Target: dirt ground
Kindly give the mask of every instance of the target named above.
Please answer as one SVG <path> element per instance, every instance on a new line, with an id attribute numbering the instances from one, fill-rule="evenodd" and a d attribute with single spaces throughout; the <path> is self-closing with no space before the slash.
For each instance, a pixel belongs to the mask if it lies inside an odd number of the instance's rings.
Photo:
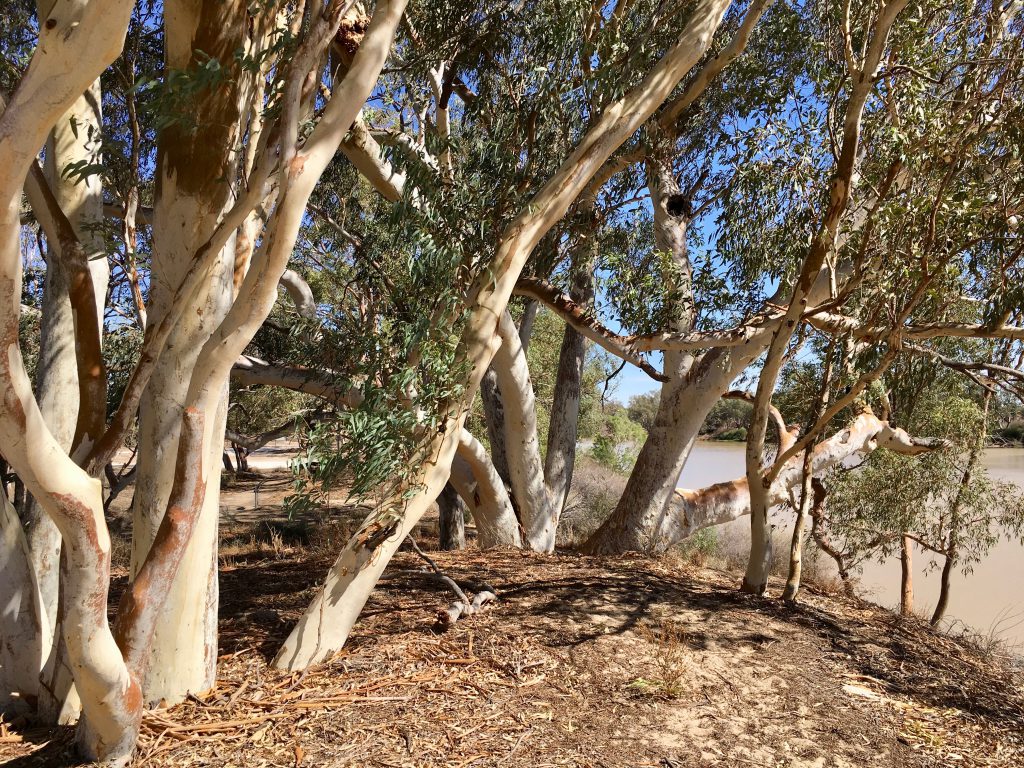
<path id="1" fill-rule="evenodd" d="M 135 766 L 299 767 L 304 766 L 600 766 L 842 768 L 849 766 L 1019 766 L 1024 764 L 1024 680 L 1008 663 L 868 603 L 806 591 L 798 608 L 739 594 L 735 575 L 693 567 L 674 558 L 589 558 L 566 552 L 545 556 L 514 551 L 430 553 L 449 574 L 471 591 L 490 586 L 499 596 L 492 608 L 441 632 L 436 615 L 453 600 L 413 552 L 402 551 L 390 565 L 342 654 L 305 675 L 274 672 L 267 664 L 309 599 L 346 533 L 347 522 L 287 521 L 274 506 L 287 487 L 265 481 L 258 511 L 250 487 L 231 489 L 224 496 L 219 677 L 215 688 L 176 706 L 147 712 Z M 17 720 L 0 723 L 0 761 L 12 767 L 71 765 L 72 729 L 40 729 Z M 432 524 L 428 519 L 417 537 L 429 549 Z"/>

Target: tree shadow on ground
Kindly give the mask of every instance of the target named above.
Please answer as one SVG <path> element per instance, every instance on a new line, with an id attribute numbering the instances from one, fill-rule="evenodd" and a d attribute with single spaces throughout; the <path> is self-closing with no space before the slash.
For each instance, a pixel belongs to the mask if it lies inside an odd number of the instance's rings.
<path id="1" fill-rule="evenodd" d="M 540 637 L 547 647 L 572 649 L 608 635 L 623 635 L 663 620 L 685 619 L 685 643 L 697 651 L 734 644 L 765 647 L 796 632 L 817 639 L 821 654 L 850 671 L 878 680 L 890 695 L 902 695 L 936 708 L 954 707 L 972 717 L 1024 724 L 1024 699 L 1000 665 L 991 663 L 964 642 L 937 633 L 919 622 L 903 620 L 865 601 L 809 597 L 797 606 L 740 593 L 726 573 L 710 579 L 644 559 L 598 559 L 563 552 L 553 558 L 517 552 L 492 553 L 469 550 L 455 553 L 432 553 L 446 573 L 460 583 L 485 582 L 497 589 L 499 601 L 492 610 L 506 622 L 516 622 L 516 631 Z M 255 647 L 267 660 L 275 654 L 331 562 L 323 557 L 310 561 L 263 562 L 222 574 L 222 615 L 228 627 L 222 637 L 222 654 Z M 373 623 L 373 634 L 354 634 L 350 647 L 371 646 L 377 637 L 402 633 L 435 632 L 432 620 L 437 610 L 455 599 L 446 588 L 421 570 L 423 562 L 402 552 L 389 567 L 363 612 L 360 622 Z"/>
<path id="2" fill-rule="evenodd" d="M 41 728 L 37 726 L 30 726 L 23 729 L 12 727 L 8 729 L 12 734 L 21 736 L 28 743 L 45 745 L 30 754 L 12 759 L 4 763 L 4 768 L 65 768 L 87 764 L 78 755 L 75 749 L 75 726 L 59 726 L 51 728 Z"/>

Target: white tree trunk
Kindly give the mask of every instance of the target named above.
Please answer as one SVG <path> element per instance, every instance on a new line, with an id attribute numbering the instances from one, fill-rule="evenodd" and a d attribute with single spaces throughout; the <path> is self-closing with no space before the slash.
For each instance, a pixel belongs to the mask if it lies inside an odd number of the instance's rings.
<path id="1" fill-rule="evenodd" d="M 227 311 L 231 299 L 234 255 L 232 243 L 219 254 L 196 302 L 201 311 L 185 313 L 168 340 L 166 349 L 160 359 L 141 403 L 132 548 L 132 574 L 136 573 L 144 560 L 166 510 L 177 464 L 177 448 L 182 410 L 200 348 Z M 154 635 L 144 690 L 146 702 L 176 703 L 190 692 L 199 693 L 212 687 L 215 678 L 217 615 L 217 533 L 220 483 L 215 479 L 207 483 L 200 516 L 166 605 L 167 614 Z M 162 280 L 152 282 L 149 322 L 156 323 L 168 309 L 166 299 L 175 289 L 174 272 L 180 274 L 197 242 L 177 238 L 178 233 L 192 234 L 193 230 L 182 225 L 184 221 L 205 222 L 208 236 L 217 212 L 209 211 L 202 215 L 195 199 L 181 194 L 168 197 L 168 205 L 157 205 L 154 229 L 161 248 L 153 250 L 154 275 L 159 271 Z M 219 466 L 226 418 L 226 382 L 210 384 L 224 392 L 213 416 L 212 439 L 203 447 L 211 467 Z"/>
<path id="2" fill-rule="evenodd" d="M 101 97 L 98 79 L 53 126 L 47 145 L 45 177 L 56 201 L 69 221 L 89 260 L 98 321 L 102 325 L 109 270 L 102 233 L 103 205 L 100 175 L 80 179 L 63 175 L 63 169 L 74 162 L 100 163 Z M 67 260 L 56 237 L 47 238 L 48 252 L 40 334 L 40 353 L 36 376 L 36 397 L 47 426 L 64 450 L 71 450 L 78 422 L 80 401 L 74 323 Z M 61 537 L 54 523 L 30 496 L 22 515 L 26 526 L 28 542 L 51 646 L 44 648 L 37 710 L 43 722 L 68 723 L 77 719 L 79 708 L 60 635 L 58 602 Z M 48 15 L 50 3 L 39 4 L 40 15 Z"/>
<path id="3" fill-rule="evenodd" d="M 234 201 L 235 154 L 245 120 L 243 113 L 248 104 L 247 79 L 233 59 L 246 40 L 245 5 L 236 0 L 225 3 L 169 3 L 165 10 L 167 67 L 188 68 L 197 52 L 216 58 L 234 74 L 217 92 L 198 97 L 193 107 L 206 113 L 196 131 L 172 126 L 160 134 L 158 196 L 154 205 L 152 271 L 148 324 L 154 327 L 171 311 L 170 301 L 201 245 L 211 237 L 220 217 Z M 226 315 L 233 297 L 235 242 L 231 237 L 213 260 L 189 309 L 184 313 L 166 343 L 140 405 L 138 470 L 133 515 L 132 574 L 138 572 L 164 515 L 174 478 L 183 408 L 201 348 Z M 154 636 L 143 689 L 146 702 L 176 703 L 190 693 L 205 691 L 214 684 L 217 652 L 217 531 L 219 508 L 219 482 L 214 477 L 207 482 L 201 513 L 166 604 L 166 619 L 161 621 Z M 220 396 L 214 413 L 206 414 L 209 439 L 203 448 L 205 466 L 219 468 L 225 427 L 227 380 L 207 382 Z"/>
<path id="4" fill-rule="evenodd" d="M 676 489 L 655 534 L 661 552 L 702 530 L 750 515 L 751 506 L 746 476 L 716 484 L 700 489 Z M 869 411 L 864 411 L 855 418 L 848 427 L 816 445 L 812 452 L 811 474 L 817 476 L 856 454 L 866 455 L 878 449 L 885 449 L 909 456 L 947 447 L 943 440 L 910 437 L 904 430 L 892 427 Z M 803 455 L 797 455 L 789 460 L 766 493 L 767 506 L 771 507 L 788 502 L 789 492 L 803 482 Z M 783 444 L 791 445 L 795 435 L 789 431 Z"/>
<path id="5" fill-rule="evenodd" d="M 505 486 L 483 446 L 467 431 L 463 429 L 457 448 L 457 454 L 452 473 L 451 481 L 469 507 L 477 529 L 477 543 L 480 548 L 507 546 L 522 547 L 522 540 L 519 524 Z"/>
<path id="6" fill-rule="evenodd" d="M 460 342 L 460 356 L 471 370 L 463 396 L 443 418 L 440 429 L 423 451 L 428 458 L 361 528 L 329 571 L 325 585 L 321 588 L 272 663 L 279 669 L 303 669 L 326 658 L 341 649 L 374 584 L 404 537 L 431 504 L 451 474 L 451 466 L 465 416 L 496 350 L 495 321 L 500 322 L 516 283 L 533 249 L 565 212 L 609 156 L 648 119 L 705 52 L 730 3 L 726 0 L 705 0 L 698 5 L 676 42 L 635 88 L 607 107 L 562 165 L 524 207 L 501 236 L 491 269 L 472 286 L 470 311 Z"/>
<path id="7" fill-rule="evenodd" d="M 494 358 L 492 366 L 496 376 L 504 409 L 505 447 L 512 489 L 529 546 L 537 552 L 550 552 L 554 550 L 556 533 L 560 510 L 546 484 L 538 437 L 535 395 L 519 333 L 509 313 L 504 311 L 497 327 L 501 345 Z"/>
<path id="8" fill-rule="evenodd" d="M 43 609 L 27 541 L 16 511 L 7 498 L 6 493 L 0 490 L 0 617 L 0 711 L 14 700 L 30 700 L 38 694 L 39 676 L 44 660 L 44 650 L 52 647 L 51 622 Z"/>
<path id="9" fill-rule="evenodd" d="M 586 355 L 586 341 L 583 335 L 567 324 L 564 330 L 552 402 L 547 447 L 544 464 L 544 477 L 552 502 L 559 515 L 565 505 L 571 487 L 576 454 L 582 382 Z M 599 221 L 592 203 L 587 207 L 586 232 L 581 235 L 583 242 L 573 257 L 570 298 L 579 305 L 589 308 L 592 304 L 594 292 L 593 272 L 596 259 Z M 529 338 L 527 320 L 533 324 L 529 315 L 524 318 L 520 328 L 520 339 Z M 529 304 L 535 308 L 538 302 L 534 301 Z"/>

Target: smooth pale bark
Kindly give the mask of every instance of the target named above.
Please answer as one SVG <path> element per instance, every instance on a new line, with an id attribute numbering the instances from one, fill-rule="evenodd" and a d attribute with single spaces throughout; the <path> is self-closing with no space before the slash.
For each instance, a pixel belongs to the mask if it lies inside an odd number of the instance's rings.
<path id="1" fill-rule="evenodd" d="M 700 489 L 676 489 L 654 536 L 659 545 L 655 552 L 663 551 L 703 529 L 735 520 L 750 514 L 750 497 L 746 477 L 716 484 Z M 869 411 L 864 411 L 845 429 L 818 444 L 812 451 L 811 470 L 815 476 L 856 454 L 866 455 L 880 448 L 907 455 L 914 455 L 948 446 L 943 440 L 912 437 L 903 430 L 892 427 Z M 770 506 L 786 503 L 790 492 L 803 482 L 803 456 L 792 458 L 779 473 L 767 493 Z M 788 431 L 783 444 L 791 444 L 795 437 L 794 431 Z"/>
<path id="2" fill-rule="evenodd" d="M 280 283 L 286 290 L 300 316 L 308 319 L 316 317 L 316 302 L 308 283 L 294 270 L 286 269 L 281 278 Z"/>
<path id="3" fill-rule="evenodd" d="M 431 504 L 449 477 L 456 444 L 461 434 L 465 416 L 497 348 L 495 332 L 526 261 L 538 243 L 557 222 L 613 152 L 647 120 L 706 51 L 730 3 L 723 0 L 705 0 L 697 5 L 678 39 L 638 86 L 607 107 L 563 164 L 524 207 L 502 235 L 489 270 L 471 286 L 469 313 L 460 342 L 460 358 L 468 364 L 469 378 L 462 398 L 443 416 L 440 429 L 423 449 L 426 459 L 390 499 L 386 499 L 350 541 L 327 575 L 327 580 L 297 624 L 272 664 L 279 669 L 303 669 L 328 657 L 342 648 L 377 579 L 405 536 Z"/>
<path id="4" fill-rule="evenodd" d="M 63 168 L 77 162 L 100 163 L 101 101 L 100 83 L 97 79 L 54 126 L 47 145 L 46 180 L 88 258 L 98 321 L 102 328 L 104 305 L 110 272 L 100 227 L 104 218 L 100 174 L 81 179 L 63 175 Z M 36 381 L 36 396 L 45 421 L 62 447 L 71 450 L 79 419 L 80 398 L 73 312 L 70 296 L 71 277 L 58 238 L 48 238 L 47 270 L 40 335 L 40 355 Z M 47 635 L 57 642 L 45 651 L 37 709 L 44 722 L 68 723 L 78 718 L 79 706 L 63 646 L 59 641 L 58 579 L 61 545 L 59 532 L 51 519 L 39 512 L 33 500 L 26 508 L 25 519 L 29 527 L 28 537 L 46 619 L 50 624 Z"/>
<path id="5" fill-rule="evenodd" d="M 4 490 L 0 490 L 0 588 L 2 595 L 0 602 L 0 711 L 16 700 L 29 700 L 37 695 L 40 671 L 44 660 L 44 649 L 52 647 L 51 622 L 44 612 L 27 541 L 18 514 L 8 500 Z"/>
<path id="6" fill-rule="evenodd" d="M 796 603 L 799 593 L 802 575 L 802 559 L 805 529 L 811 506 L 813 475 L 811 471 L 811 454 L 809 450 L 804 458 L 803 475 L 801 485 L 801 496 L 792 533 L 787 581 L 783 593 L 783 600 L 788 603 Z"/>
<path id="7" fill-rule="evenodd" d="M 882 5 L 877 15 L 870 22 L 870 29 L 861 30 L 866 39 L 856 62 L 852 50 L 846 49 L 846 64 L 851 84 L 843 115 L 843 128 L 834 170 L 830 181 L 827 207 L 820 214 L 820 223 L 795 281 L 785 317 L 775 330 L 759 376 L 746 447 L 746 467 L 751 496 L 751 550 L 741 589 L 750 594 L 761 595 L 766 589 L 771 557 L 771 536 L 768 521 L 770 480 L 763 477 L 762 465 L 771 398 L 786 358 L 785 352 L 809 303 L 809 298 L 830 254 L 834 253 L 840 224 L 847 210 L 857 178 L 855 170 L 861 142 L 861 122 L 867 101 L 875 85 L 875 78 L 886 50 L 889 33 L 898 15 L 907 6 L 907 0 L 893 0 Z M 849 24 L 850 7 L 846 5 L 844 23 Z"/>
<path id="8" fill-rule="evenodd" d="M 439 545 L 441 550 L 459 550 L 465 548 L 464 513 L 464 505 L 461 498 L 453 485 L 449 482 L 442 491 L 438 498 L 439 518 Z"/>
<path id="9" fill-rule="evenodd" d="M 904 616 L 913 616 L 913 572 L 912 549 L 912 540 L 907 536 L 902 536 L 901 541 L 901 591 L 900 614 Z"/>
<path id="10" fill-rule="evenodd" d="M 457 456 L 452 473 L 451 481 L 469 507 L 477 529 L 477 544 L 482 549 L 501 546 L 522 547 L 522 537 L 517 517 L 503 481 L 482 444 L 468 430 L 462 430 L 457 448 Z"/>
<path id="11" fill-rule="evenodd" d="M 580 549 L 595 554 L 611 554 L 629 551 L 663 551 L 666 546 L 657 533 L 672 512 L 668 509 L 676 483 L 707 415 L 718 400 L 728 392 L 732 383 L 767 347 L 778 319 L 753 326 L 738 343 L 711 349 L 700 355 L 684 377 L 669 380 L 663 387 L 658 411 L 623 493 L 611 515 Z M 832 275 L 827 272 L 820 275 L 809 297 L 813 305 L 828 298 Z M 781 288 L 769 303 L 776 306 L 786 300 Z"/>
<path id="12" fill-rule="evenodd" d="M 215 57 L 231 76 L 213 92 L 203 92 L 191 106 L 204 119 L 195 126 L 170 126 L 161 133 L 158 148 L 158 195 L 154 204 L 152 270 L 148 323 L 155 327 L 172 311 L 172 300 L 198 250 L 212 235 L 220 219 L 234 201 L 233 186 L 235 153 L 241 137 L 241 113 L 248 100 L 245 87 L 248 78 L 233 57 L 247 40 L 246 5 L 238 0 L 225 2 L 169 3 L 165 9 L 166 64 L 170 68 L 185 69 L 196 64 L 199 57 Z M 141 402 L 131 564 L 133 577 L 142 565 L 165 514 L 175 474 L 183 407 L 201 347 L 226 315 L 232 301 L 235 249 L 233 237 L 210 261 L 192 301 L 193 310 L 185 312 L 170 333 Z M 219 509 L 219 482 L 209 482 L 190 543 L 167 600 L 165 617 L 155 633 L 144 679 L 145 701 L 172 704 L 213 687 L 217 650 L 217 525 Z M 220 463 L 226 414 L 227 379 L 209 383 L 223 395 L 208 418 L 211 438 L 203 448 L 208 460 Z"/>
<path id="13" fill-rule="evenodd" d="M 504 409 L 504 436 L 510 483 L 528 545 L 537 552 L 553 552 L 560 509 L 545 483 L 544 465 L 541 458 L 538 433 L 535 396 L 526 358 L 518 331 L 508 311 L 502 314 L 498 327 L 498 336 L 502 344 L 493 358 L 492 369 L 495 373 Z"/>
<path id="14" fill-rule="evenodd" d="M 237 382 L 244 385 L 259 385 L 280 387 L 293 390 L 325 399 L 340 407 L 356 408 L 362 401 L 362 392 L 355 388 L 342 389 L 334 379 L 320 371 L 305 368 L 274 365 L 249 355 L 241 355 L 232 366 L 231 377 Z"/>
<path id="15" fill-rule="evenodd" d="M 611 515 L 581 548 L 595 554 L 629 551 L 658 551 L 662 546 L 655 535 L 665 514 L 675 485 L 706 415 L 728 387 L 734 377 L 758 353 L 759 347 L 745 352 L 742 348 L 719 355 L 718 365 L 705 366 L 694 376 L 689 376 L 694 355 L 684 351 L 665 352 L 664 373 L 668 380 L 662 385 L 657 412 L 622 495 Z M 689 221 L 689 206 L 673 173 L 670 161 L 651 159 L 647 162 L 648 184 L 653 210 L 655 248 L 670 256 L 673 270 L 671 331 L 686 333 L 693 328 L 692 271 L 686 244 L 686 231 Z"/>
<path id="16" fill-rule="evenodd" d="M 21 295 L 19 236 L 22 187 L 27 174 L 50 129 L 116 57 L 122 48 L 132 6 L 128 1 L 95 0 L 69 14 L 55 14 L 40 24 L 40 42 L 0 121 L 0 380 L 5 406 L 0 411 L 0 440 L 7 460 L 47 514 L 54 519 L 68 549 L 64 574 L 66 605 L 65 637 L 89 729 L 82 745 L 90 757 L 124 757 L 133 745 L 142 703 L 138 687 L 133 683 L 108 626 L 106 612 L 110 545 L 103 515 L 101 485 L 74 463 L 47 428 L 32 391 L 18 344 L 18 311 Z"/>

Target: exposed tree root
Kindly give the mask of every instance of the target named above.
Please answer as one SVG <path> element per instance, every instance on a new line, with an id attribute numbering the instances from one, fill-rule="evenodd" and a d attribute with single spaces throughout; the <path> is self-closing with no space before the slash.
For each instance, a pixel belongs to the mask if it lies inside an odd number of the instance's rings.
<path id="1" fill-rule="evenodd" d="M 432 572 L 428 574 L 445 584 L 458 598 L 452 605 L 445 609 L 439 610 L 437 626 L 442 630 L 446 630 L 453 626 L 459 618 L 481 612 L 488 604 L 497 600 L 497 596 L 494 589 L 485 584 L 473 584 L 477 591 L 472 597 L 458 585 L 456 581 L 444 573 L 432 558 L 422 551 L 411 535 L 406 537 L 413 551 L 430 566 Z"/>

